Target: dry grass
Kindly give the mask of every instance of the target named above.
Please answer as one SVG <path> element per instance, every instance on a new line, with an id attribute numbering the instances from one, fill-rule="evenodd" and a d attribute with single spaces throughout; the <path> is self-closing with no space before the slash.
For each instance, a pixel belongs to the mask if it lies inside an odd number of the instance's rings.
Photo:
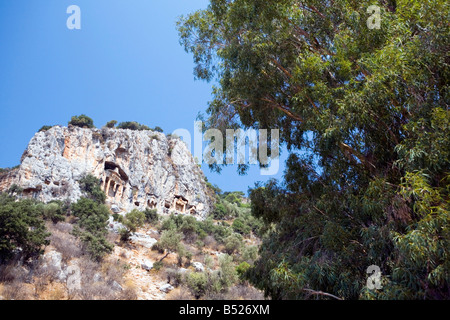
<path id="1" fill-rule="evenodd" d="M 230 288 L 226 294 L 224 295 L 224 299 L 227 300 L 264 300 L 265 298 L 263 292 L 251 286 L 243 284 L 239 284 Z"/>
<path id="2" fill-rule="evenodd" d="M 181 287 L 180 287 L 167 294 L 166 299 L 169 300 L 195 300 L 195 297 L 190 293 L 188 289 Z"/>
<path id="3" fill-rule="evenodd" d="M 47 226 L 51 233 L 50 240 L 51 245 L 59 252 L 62 254 L 62 258 L 65 263 L 74 258 L 78 258 L 82 256 L 83 252 L 79 240 L 71 234 L 73 227 L 70 223 L 59 223 L 55 225 L 49 223 Z"/>
<path id="4" fill-rule="evenodd" d="M 5 300 L 32 300 L 32 289 L 24 283 L 16 280 L 11 282 L 3 284 L 0 294 Z"/>

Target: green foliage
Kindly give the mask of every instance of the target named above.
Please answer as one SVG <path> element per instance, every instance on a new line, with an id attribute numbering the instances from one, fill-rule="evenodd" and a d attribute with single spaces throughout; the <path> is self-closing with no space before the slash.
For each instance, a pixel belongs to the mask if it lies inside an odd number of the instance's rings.
<path id="1" fill-rule="evenodd" d="M 183 234 L 184 234 L 185 238 L 191 238 L 198 232 L 197 230 L 197 226 L 198 224 L 196 219 L 192 216 L 185 216 L 183 219 L 183 221 L 179 229 Z"/>
<path id="2" fill-rule="evenodd" d="M 47 204 L 41 204 L 38 206 L 42 213 L 44 220 L 50 220 L 55 224 L 61 221 L 65 220 L 64 204 L 60 201 L 52 201 Z"/>
<path id="3" fill-rule="evenodd" d="M 77 228 L 74 229 L 74 234 L 81 239 L 85 248 L 93 260 L 101 260 L 104 256 L 112 251 L 113 247 L 112 245 L 108 243 L 105 237 L 107 232 L 106 228 L 109 217 L 109 209 L 103 204 L 101 204 L 91 199 L 85 198 L 80 198 L 76 203 L 72 204 L 71 211 L 74 216 L 78 218 L 77 223 Z"/>
<path id="4" fill-rule="evenodd" d="M 219 257 L 219 267 L 220 265 L 219 274 L 221 285 L 223 290 L 226 290 L 233 285 L 238 281 L 238 274 L 236 270 L 236 268 L 233 262 L 233 257 L 229 255 L 225 254 Z"/>
<path id="5" fill-rule="evenodd" d="M 183 222 L 183 217 L 179 215 L 171 214 L 171 215 L 164 219 L 162 222 L 160 229 L 161 231 L 168 230 L 178 230 L 181 226 Z"/>
<path id="6" fill-rule="evenodd" d="M 246 262 L 253 264 L 253 263 L 258 257 L 258 247 L 256 246 L 245 246 L 242 251 L 242 259 L 245 263 Z"/>
<path id="7" fill-rule="evenodd" d="M 194 56 L 196 78 L 217 81 L 205 121 L 206 128 L 280 128 L 280 143 L 288 147 L 289 155 L 283 180 L 257 184 L 250 193 L 252 214 L 265 224 L 260 228 L 267 233 L 254 268 L 249 269 L 248 279 L 274 299 L 307 299 L 332 297 L 310 293 L 321 292 L 348 299 L 449 299 L 449 172 L 450 134 L 448 40 L 450 36 L 447 22 L 449 14 L 448 0 L 376 2 L 381 10 L 381 29 L 369 29 L 367 9 L 374 1 L 258 1 L 254 0 L 232 1 L 210 0 L 210 6 L 180 19 L 178 27 L 182 45 Z M 367 291 L 367 267 L 376 264 L 382 269 L 383 291 Z M 241 174 L 247 168 L 240 166 Z"/>
<path id="8" fill-rule="evenodd" d="M 236 252 L 239 252 L 243 246 L 243 239 L 241 235 L 236 233 L 231 234 L 233 235 L 228 236 L 225 240 L 225 249 L 228 254 L 232 254 Z"/>
<path id="9" fill-rule="evenodd" d="M 246 273 L 251 267 L 251 265 L 245 261 L 243 262 L 241 262 L 236 268 L 236 272 L 238 275 L 240 279 L 245 279 Z"/>
<path id="10" fill-rule="evenodd" d="M 7 195 L 8 194 L 12 196 L 15 195 L 19 195 L 23 192 L 23 188 L 19 187 L 17 184 L 13 184 L 7 191 Z"/>
<path id="11" fill-rule="evenodd" d="M 162 261 L 156 261 L 153 265 L 153 269 L 156 271 L 160 271 L 161 269 L 164 265 Z"/>
<path id="12" fill-rule="evenodd" d="M 70 125 L 79 127 L 84 128 L 94 128 L 94 124 L 93 120 L 89 117 L 83 114 L 79 116 L 73 116 L 68 124 Z"/>
<path id="13" fill-rule="evenodd" d="M 152 224 L 156 224 L 159 220 L 160 218 L 157 212 L 157 209 L 150 209 L 146 208 L 144 212 L 146 222 Z"/>
<path id="14" fill-rule="evenodd" d="M 247 235 L 250 234 L 251 230 L 251 228 L 247 225 L 246 225 L 242 219 L 238 218 L 233 221 L 232 227 L 234 231 L 243 235 Z"/>
<path id="15" fill-rule="evenodd" d="M 83 231 L 85 232 L 80 232 L 79 236 L 82 242 L 84 248 L 89 254 L 91 258 L 95 261 L 101 261 L 105 255 L 111 253 L 114 247 L 114 245 L 108 242 L 104 236 L 99 233 L 93 233 Z"/>
<path id="16" fill-rule="evenodd" d="M 182 244 L 181 246 L 182 235 L 175 230 L 166 230 L 162 233 L 161 237 L 157 243 L 159 248 L 163 250 L 167 250 L 167 254 L 159 261 L 161 261 L 167 257 L 170 253 L 174 253 L 180 251 L 184 250 L 183 249 Z"/>
<path id="17" fill-rule="evenodd" d="M 163 129 L 161 127 L 157 126 L 155 127 L 151 130 L 158 132 L 163 133 Z"/>
<path id="18" fill-rule="evenodd" d="M 82 228 L 89 232 L 96 233 L 106 233 L 107 222 L 109 218 L 109 209 L 104 205 L 98 203 L 91 199 L 85 198 L 80 198 L 76 203 L 72 204 L 71 210 L 73 215 L 78 218 L 77 224 Z"/>
<path id="19" fill-rule="evenodd" d="M 201 273 L 193 272 L 187 274 L 186 277 L 185 281 L 187 286 L 192 293 L 195 297 L 197 300 L 205 294 L 207 289 L 208 279 L 205 273 Z"/>
<path id="20" fill-rule="evenodd" d="M 102 204 L 105 203 L 106 197 L 105 193 L 101 190 L 101 187 L 99 179 L 94 176 L 90 174 L 86 174 L 79 182 L 79 183 L 81 191 L 85 193 L 85 196 L 97 202 Z"/>
<path id="21" fill-rule="evenodd" d="M 125 229 L 120 230 L 121 238 L 124 241 L 128 240 L 132 233 L 136 232 L 138 228 L 142 226 L 145 222 L 146 218 L 145 213 L 135 209 L 130 212 L 120 219 L 122 224 L 124 225 Z"/>
<path id="22" fill-rule="evenodd" d="M 116 120 L 112 120 L 108 122 L 107 121 L 106 127 L 109 128 L 114 128 L 115 126 L 118 122 Z"/>
<path id="23" fill-rule="evenodd" d="M 41 211 L 35 202 L 31 200 L 17 200 L 13 197 L 4 194 L 0 194 L 0 262 L 11 258 L 20 251 L 25 260 L 29 258 L 43 253 L 43 246 L 49 245 L 48 236 L 50 235 L 46 230 Z"/>
<path id="24" fill-rule="evenodd" d="M 117 125 L 117 128 L 120 129 L 127 129 L 136 131 L 151 130 L 148 126 L 144 125 L 134 121 L 128 121 L 126 122 L 122 122 Z"/>
<path id="25" fill-rule="evenodd" d="M 218 195 L 222 194 L 222 190 L 216 185 L 214 185 L 207 181 L 207 178 L 205 177 L 207 187 L 217 196 L 220 196 Z M 197 160 L 196 162 L 198 162 Z"/>
<path id="26" fill-rule="evenodd" d="M 38 132 L 44 132 L 49 130 L 54 126 L 45 125 L 41 127 Z"/>
<path id="27" fill-rule="evenodd" d="M 222 203 L 216 203 L 215 206 L 213 213 L 213 215 L 214 219 L 221 220 L 225 219 L 228 217 L 228 213 L 225 207 Z"/>

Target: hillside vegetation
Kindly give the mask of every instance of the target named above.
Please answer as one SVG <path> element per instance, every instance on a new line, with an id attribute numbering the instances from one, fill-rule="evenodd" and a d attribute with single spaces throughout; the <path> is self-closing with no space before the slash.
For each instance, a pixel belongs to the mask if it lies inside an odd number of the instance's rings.
<path id="1" fill-rule="evenodd" d="M 113 214 L 105 204 L 105 196 L 97 179 L 89 174 L 79 181 L 84 196 L 74 203 L 55 201 L 45 204 L 35 200 L 23 198 L 21 188 L 14 186 L 0 196 L 0 298 L 17 300 L 40 299 L 62 300 L 71 299 L 126 299 L 262 299 L 262 293 L 249 285 L 244 275 L 257 258 L 259 239 L 254 235 L 259 233 L 261 224 L 251 217 L 249 206 L 241 193 L 217 193 L 216 219 L 212 216 L 204 221 L 199 221 L 188 215 L 172 215 L 161 217 L 155 210 L 133 211 L 123 215 Z M 75 266 L 79 271 L 80 287 L 75 289 L 70 286 L 71 275 L 69 270 Z M 111 218 L 121 227 L 114 231 Z M 139 242 L 140 239 L 151 241 L 152 245 Z"/>

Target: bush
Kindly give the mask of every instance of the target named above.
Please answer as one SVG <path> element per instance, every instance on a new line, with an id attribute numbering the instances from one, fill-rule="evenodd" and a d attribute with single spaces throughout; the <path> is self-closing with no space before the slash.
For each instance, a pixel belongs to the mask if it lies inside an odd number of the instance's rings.
<path id="1" fill-rule="evenodd" d="M 99 234 L 95 234 L 90 232 L 81 232 L 80 237 L 83 244 L 83 249 L 86 250 L 90 257 L 95 261 L 101 261 L 105 255 L 111 253 L 114 247 L 112 244 L 107 241 L 105 237 Z"/>
<path id="2" fill-rule="evenodd" d="M 144 213 L 145 217 L 147 223 L 153 224 L 158 222 L 160 217 L 159 216 L 157 212 L 157 209 L 145 209 Z"/>
<path id="3" fill-rule="evenodd" d="M 107 222 L 109 218 L 109 209 L 104 205 L 98 203 L 91 199 L 85 198 L 80 198 L 76 203 L 72 204 L 72 214 L 79 219 L 77 223 L 80 227 L 94 234 L 98 233 L 105 234 L 106 232 Z"/>
<path id="4" fill-rule="evenodd" d="M 65 214 L 64 216 L 63 206 L 62 202 L 58 201 L 52 201 L 47 204 L 43 204 L 39 207 L 42 211 L 42 215 L 45 221 L 46 220 L 50 220 L 55 224 L 57 223 L 65 220 Z"/>
<path id="5" fill-rule="evenodd" d="M 160 248 L 166 250 L 167 250 L 167 254 L 159 261 L 161 261 L 167 257 L 170 253 L 174 253 L 180 250 L 181 250 L 180 245 L 182 239 L 182 235 L 180 234 L 175 230 L 167 230 L 162 233 L 160 240 L 158 242 Z"/>
<path id="6" fill-rule="evenodd" d="M 243 280 L 245 279 L 245 275 L 246 273 L 250 268 L 251 267 L 250 264 L 245 261 L 243 262 L 241 262 L 236 268 L 236 273 L 238 274 L 239 278 Z"/>
<path id="7" fill-rule="evenodd" d="M 113 121 L 109 121 L 106 125 L 107 128 L 114 128 L 117 123 L 117 121 L 115 120 L 111 120 Z"/>
<path id="8" fill-rule="evenodd" d="M 49 244 L 49 240 L 47 239 L 50 235 L 47 231 L 42 217 L 42 213 L 39 209 L 34 201 L 30 200 L 21 200 L 17 201 L 12 197 L 4 194 L 0 194 L 0 261 L 11 259 L 20 247 L 21 255 L 26 259 L 33 256 L 38 255 L 43 253 L 42 247 Z"/>
<path id="9" fill-rule="evenodd" d="M 44 132 L 49 130 L 54 126 L 45 125 L 41 127 L 38 132 Z"/>
<path id="10" fill-rule="evenodd" d="M 226 219 L 228 214 L 228 213 L 223 203 L 216 203 L 215 206 L 213 213 L 213 215 L 214 219 L 219 220 Z"/>
<path id="11" fill-rule="evenodd" d="M 238 275 L 236 271 L 236 269 L 233 262 L 233 257 L 229 255 L 223 255 L 219 257 L 219 262 L 220 270 L 219 274 L 222 287 L 225 291 L 227 289 L 238 281 Z"/>
<path id="12" fill-rule="evenodd" d="M 164 265 L 162 261 L 158 261 L 153 264 L 153 269 L 156 271 L 160 271 L 161 269 Z"/>
<path id="13" fill-rule="evenodd" d="M 225 243 L 225 239 L 231 235 L 232 233 L 231 227 L 230 229 L 229 226 L 220 225 L 216 225 L 215 227 L 214 225 L 213 233 L 212 233 L 215 239 L 220 243 Z"/>
<path id="14" fill-rule="evenodd" d="M 197 221 L 194 217 L 190 216 L 185 216 L 183 219 L 183 221 L 180 227 L 180 231 L 183 233 L 186 238 L 191 240 L 193 237 L 197 232 Z"/>
<path id="15" fill-rule="evenodd" d="M 241 248 L 243 245 L 243 241 L 242 236 L 236 233 L 234 233 L 225 239 L 225 249 L 228 254 L 232 254 L 236 252 L 239 252 Z"/>
<path id="16" fill-rule="evenodd" d="M 241 218 L 236 218 L 233 222 L 232 227 L 234 231 L 243 235 L 246 235 L 250 234 L 251 230 L 251 228 L 247 225 L 245 223 Z"/>
<path id="17" fill-rule="evenodd" d="M 79 183 L 81 191 L 85 193 L 85 196 L 99 203 L 105 203 L 106 197 L 105 193 L 101 190 L 101 187 L 100 180 L 94 176 L 90 174 L 86 174 L 82 179 L 80 179 Z"/>
<path id="18" fill-rule="evenodd" d="M 162 231 L 167 230 L 178 230 L 181 226 L 183 222 L 183 217 L 179 215 L 176 215 L 172 213 L 169 217 L 165 218 L 162 223 L 161 226 L 160 230 Z"/>
<path id="19" fill-rule="evenodd" d="M 258 257 L 258 247 L 256 246 L 245 246 L 245 247 L 242 251 L 242 260 L 249 263 L 253 263 Z"/>
<path id="20" fill-rule="evenodd" d="M 166 271 L 167 279 L 168 283 L 172 284 L 175 287 L 179 287 L 182 282 L 183 274 L 179 271 L 175 269 L 169 268 Z"/>
<path id="21" fill-rule="evenodd" d="M 75 126 L 83 128 L 94 128 L 94 123 L 92 119 L 87 116 L 83 114 L 79 116 L 74 116 L 72 117 L 70 123 L 69 121 L 69 125 Z"/>
<path id="22" fill-rule="evenodd" d="M 186 278 L 185 281 L 187 286 L 196 299 L 198 299 L 203 296 L 206 292 L 208 281 L 208 279 L 205 273 L 193 272 L 186 274 Z"/>
<path id="23" fill-rule="evenodd" d="M 150 130 L 151 130 L 148 126 L 140 124 L 140 123 L 133 121 L 128 121 L 126 122 L 122 122 L 117 125 L 117 128 L 120 129 L 127 129 L 135 131 Z"/>
<path id="24" fill-rule="evenodd" d="M 126 241 L 130 237 L 131 233 L 136 232 L 137 228 L 141 227 L 144 223 L 146 218 L 144 213 L 136 209 L 135 209 L 130 212 L 126 214 L 126 215 L 122 220 L 122 224 L 127 228 L 120 231 L 122 241 Z"/>
<path id="25" fill-rule="evenodd" d="M 107 232 L 106 229 L 109 216 L 109 209 L 104 204 L 100 204 L 91 199 L 81 198 L 78 202 L 72 205 L 72 212 L 74 216 L 78 218 L 77 224 L 77 228 L 75 228 L 73 233 L 80 238 L 85 249 L 94 261 L 99 261 L 108 253 L 112 252 L 113 247 L 105 238 Z"/>

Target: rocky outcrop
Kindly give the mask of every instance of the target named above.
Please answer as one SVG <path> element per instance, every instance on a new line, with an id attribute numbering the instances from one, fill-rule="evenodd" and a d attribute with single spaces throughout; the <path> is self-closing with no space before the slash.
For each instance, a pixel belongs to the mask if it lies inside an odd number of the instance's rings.
<path id="1" fill-rule="evenodd" d="M 208 192 L 203 174 L 184 143 L 179 138 L 168 138 L 162 133 L 151 131 L 135 131 L 120 129 L 86 129 L 75 127 L 62 127 L 56 126 L 45 132 L 38 132 L 32 139 L 23 155 L 20 167 L 0 177 L 0 191 L 4 191 L 14 183 L 23 188 L 23 196 L 30 197 L 46 202 L 56 199 L 61 200 L 68 199 L 72 202 L 77 201 L 82 195 L 79 185 L 79 180 L 88 173 L 97 176 L 107 196 L 107 203 L 117 212 L 128 212 L 134 209 L 157 209 L 160 214 L 175 212 L 182 214 L 191 214 L 201 219 L 207 217 L 211 204 L 211 197 Z"/>

